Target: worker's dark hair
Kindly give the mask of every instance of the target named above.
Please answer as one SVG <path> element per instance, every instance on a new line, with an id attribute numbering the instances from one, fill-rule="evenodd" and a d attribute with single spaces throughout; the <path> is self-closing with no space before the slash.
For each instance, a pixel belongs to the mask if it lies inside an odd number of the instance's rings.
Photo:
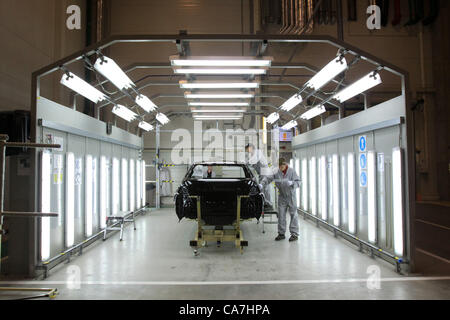
<path id="1" fill-rule="evenodd" d="M 288 164 L 287 163 L 286 161 L 285 158 L 279 158 L 279 166 L 282 165 Z"/>
<path id="2" fill-rule="evenodd" d="M 255 149 L 255 147 L 252 143 L 248 143 L 245 147 L 245 151 L 246 150 L 250 147 L 254 149 Z"/>

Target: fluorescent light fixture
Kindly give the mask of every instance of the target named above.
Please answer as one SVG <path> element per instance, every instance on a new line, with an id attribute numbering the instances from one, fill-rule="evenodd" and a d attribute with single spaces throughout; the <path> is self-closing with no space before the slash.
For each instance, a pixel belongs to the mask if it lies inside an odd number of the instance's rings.
<path id="1" fill-rule="evenodd" d="M 117 215 L 120 209 L 120 164 L 118 159 L 117 158 L 113 158 L 112 179 L 112 215 Z"/>
<path id="2" fill-rule="evenodd" d="M 139 106 L 147 112 L 151 112 L 157 109 L 157 107 L 147 96 L 140 94 L 136 96 L 135 101 Z"/>
<path id="3" fill-rule="evenodd" d="M 243 118 L 243 115 L 236 115 L 238 116 L 230 115 L 217 115 L 213 116 L 199 115 L 193 115 L 193 118 L 196 120 L 239 120 Z"/>
<path id="4" fill-rule="evenodd" d="M 347 69 L 347 62 L 345 58 L 337 57 L 330 62 L 319 72 L 312 78 L 306 83 L 306 86 L 315 90 L 318 90 L 345 70 Z"/>
<path id="5" fill-rule="evenodd" d="M 249 68 L 234 68 L 226 69 L 194 68 L 175 68 L 173 73 L 180 74 L 250 74 L 259 75 L 266 74 L 267 69 Z"/>
<path id="6" fill-rule="evenodd" d="M 308 170 L 307 159 L 305 158 L 303 159 L 302 160 L 302 178 L 301 176 L 302 182 L 302 195 L 303 209 L 306 211 L 308 211 Z"/>
<path id="7" fill-rule="evenodd" d="M 353 153 L 349 153 L 347 160 L 348 169 L 347 173 L 348 175 L 348 179 L 347 184 L 348 182 L 348 227 L 350 233 L 355 234 L 356 232 L 356 212 L 355 189 L 355 157 Z"/>
<path id="8" fill-rule="evenodd" d="M 135 86 L 131 80 L 115 62 L 115 61 L 107 57 L 103 56 L 97 59 L 93 67 L 106 78 L 110 81 L 118 88 L 121 90 L 130 88 Z"/>
<path id="9" fill-rule="evenodd" d="M 185 94 L 185 98 L 188 99 L 244 99 L 253 98 L 255 94 L 251 93 L 224 93 L 220 94 L 218 93 L 212 94 L 200 93 L 194 93 L 186 92 Z"/>
<path id="10" fill-rule="evenodd" d="M 268 57 L 261 58 L 249 57 L 197 57 L 181 58 L 178 56 L 172 56 L 170 58 L 172 66 L 193 67 L 267 67 L 271 66 L 272 58 Z"/>
<path id="11" fill-rule="evenodd" d="M 264 117 L 262 117 L 262 142 L 265 146 L 267 143 L 267 119 Z"/>
<path id="12" fill-rule="evenodd" d="M 297 126 L 298 125 L 297 121 L 293 120 L 283 126 L 282 129 L 285 130 L 289 130 Z"/>
<path id="13" fill-rule="evenodd" d="M 325 106 L 321 105 L 317 105 L 319 106 L 314 107 L 301 115 L 300 118 L 304 119 L 305 120 L 309 120 L 326 112 L 326 110 Z"/>
<path id="14" fill-rule="evenodd" d="M 115 105 L 112 110 L 113 113 L 123 119 L 129 122 L 134 120 L 137 116 L 137 114 L 122 105 Z"/>
<path id="15" fill-rule="evenodd" d="M 326 158 L 323 154 L 320 159 L 320 178 L 321 200 L 321 210 L 322 218 L 323 220 L 327 220 L 328 213 L 327 190 L 327 167 Z"/>
<path id="16" fill-rule="evenodd" d="M 376 243 L 377 237 L 376 233 L 377 229 L 377 206 L 376 183 L 377 178 L 376 173 L 376 153 L 373 151 L 369 151 L 367 155 L 367 181 L 368 203 L 368 240 L 372 243 Z"/>
<path id="17" fill-rule="evenodd" d="M 311 211 L 314 216 L 317 216 L 317 196 L 316 183 L 317 177 L 316 172 L 317 174 L 316 166 L 317 162 L 315 157 L 312 157 L 310 161 L 310 191 L 311 207 Z"/>
<path id="18" fill-rule="evenodd" d="M 371 72 L 371 73 L 362 78 L 344 89 L 336 94 L 335 94 L 333 98 L 341 102 L 341 103 L 346 101 L 382 83 L 382 79 L 378 73 Z"/>
<path id="19" fill-rule="evenodd" d="M 121 210 L 124 211 L 128 211 L 128 163 L 127 159 L 123 158 L 122 159 L 122 166 L 121 170 L 122 174 L 121 176 L 122 180 L 121 182 L 122 190 L 122 195 Z"/>
<path id="20" fill-rule="evenodd" d="M 156 117 L 157 121 L 161 123 L 163 125 L 164 125 L 170 122 L 169 118 L 164 114 L 162 113 L 157 113 Z"/>
<path id="21" fill-rule="evenodd" d="M 247 111 L 244 109 L 191 109 L 191 112 L 194 113 L 244 113 Z"/>
<path id="22" fill-rule="evenodd" d="M 229 106 L 231 107 L 236 106 L 241 106 L 239 107 L 245 106 L 249 106 L 249 103 L 243 102 L 188 102 L 189 106 L 216 106 L 220 107 Z"/>
<path id="23" fill-rule="evenodd" d="M 105 94 L 95 88 L 91 85 L 69 71 L 68 74 L 64 74 L 61 79 L 60 83 L 95 103 L 105 100 L 107 98 Z"/>
<path id="24" fill-rule="evenodd" d="M 291 97 L 291 98 L 286 101 L 285 101 L 281 107 L 281 109 L 285 111 L 289 111 L 291 110 L 303 101 L 303 99 L 300 94 L 296 94 Z"/>
<path id="25" fill-rule="evenodd" d="M 141 185 L 142 178 L 141 177 L 141 164 L 140 160 L 136 160 L 136 202 L 136 208 L 140 208 L 142 192 Z"/>
<path id="26" fill-rule="evenodd" d="M 339 227 L 340 223 L 340 207 L 339 186 L 339 158 L 337 154 L 333 154 L 332 159 L 332 175 L 333 181 L 332 179 L 333 201 L 333 222 L 335 226 Z"/>
<path id="27" fill-rule="evenodd" d="M 404 228 L 403 223 L 404 210 L 403 206 L 404 204 L 403 181 L 403 156 L 401 148 L 394 148 L 392 154 L 392 188 L 393 194 L 392 198 L 393 204 L 393 218 L 394 240 L 394 251 L 397 256 L 402 257 L 404 254 Z"/>
<path id="28" fill-rule="evenodd" d="M 109 191 L 108 184 L 108 167 L 107 160 L 105 156 L 102 156 L 100 162 L 100 228 L 102 229 L 106 227 L 106 221 L 108 205 L 108 195 Z"/>
<path id="29" fill-rule="evenodd" d="M 49 213 L 51 209 L 51 153 L 44 151 L 41 157 L 41 212 L 45 213 Z M 50 217 L 42 217 L 41 220 L 41 260 L 45 261 L 50 258 L 50 234 L 51 224 Z"/>
<path id="30" fill-rule="evenodd" d="M 301 160 L 297 159 L 295 161 L 295 171 L 297 175 L 297 176 L 301 177 L 300 166 L 300 161 Z M 297 208 L 300 208 L 300 188 L 297 188 L 296 190 L 296 194 Z M 302 182 L 301 187 L 303 187 L 303 180 Z M 301 178 L 303 179 L 303 177 Z"/>
<path id="31" fill-rule="evenodd" d="M 65 234 L 66 236 L 66 247 L 71 247 L 74 243 L 74 221 L 75 217 L 74 214 L 75 204 L 74 200 L 75 192 L 75 159 L 73 153 L 67 153 L 66 160 L 66 194 L 65 205 L 66 203 L 65 212 L 65 218 L 66 222 L 65 226 L 66 230 Z"/>
<path id="32" fill-rule="evenodd" d="M 148 132 L 149 131 L 153 130 L 155 128 L 152 125 L 144 121 L 140 121 L 138 127 Z"/>
<path id="33" fill-rule="evenodd" d="M 294 161 L 292 158 L 291 160 L 290 158 L 289 167 L 294 168 L 293 163 L 294 165 Z"/>
<path id="34" fill-rule="evenodd" d="M 141 175 L 142 179 L 141 183 L 142 189 L 142 204 L 141 202 L 142 207 L 145 207 L 146 203 L 146 164 L 144 160 L 142 160 L 141 163 Z"/>
<path id="35" fill-rule="evenodd" d="M 179 82 L 181 89 L 254 89 L 259 88 L 259 82 L 200 82 L 202 81 L 188 82 L 184 80 Z"/>
<path id="36" fill-rule="evenodd" d="M 135 160 L 130 158 L 129 163 L 129 187 L 130 207 L 130 211 L 135 211 L 136 197 L 135 186 L 136 188 L 135 179 Z"/>
<path id="37" fill-rule="evenodd" d="M 85 233 L 86 237 L 90 237 L 92 235 L 93 221 L 93 159 L 91 155 L 86 155 L 85 166 L 86 166 L 85 171 L 86 172 L 85 177 Z"/>
<path id="38" fill-rule="evenodd" d="M 280 116 L 279 113 L 275 112 L 271 114 L 267 117 L 267 122 L 270 124 L 272 124 L 279 120 Z"/>

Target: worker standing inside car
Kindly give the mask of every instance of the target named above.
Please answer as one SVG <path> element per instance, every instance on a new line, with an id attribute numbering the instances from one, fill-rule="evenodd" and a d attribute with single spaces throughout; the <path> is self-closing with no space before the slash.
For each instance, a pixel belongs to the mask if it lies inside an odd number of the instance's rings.
<path id="1" fill-rule="evenodd" d="M 279 191 L 278 206 L 278 235 L 275 239 L 276 241 L 285 240 L 286 224 L 287 224 L 286 217 L 288 212 L 290 216 L 290 221 L 289 230 L 291 235 L 288 241 L 297 241 L 299 234 L 299 224 L 298 220 L 296 194 L 295 190 L 300 187 L 301 182 L 298 176 L 294 170 L 290 168 L 284 158 L 279 158 L 279 170 L 271 176 L 264 178 L 262 184 L 263 187 L 273 181 L 274 181 Z"/>

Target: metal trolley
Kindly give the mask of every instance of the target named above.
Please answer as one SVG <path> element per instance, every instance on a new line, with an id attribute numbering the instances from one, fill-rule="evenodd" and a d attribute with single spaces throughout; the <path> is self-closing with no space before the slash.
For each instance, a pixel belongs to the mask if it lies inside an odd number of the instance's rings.
<path id="1" fill-rule="evenodd" d="M 241 219 L 241 199 L 245 198 L 249 198 L 249 196 L 238 195 L 237 200 L 236 221 L 230 229 L 225 229 L 225 228 L 216 226 L 214 229 L 207 229 L 202 222 L 201 207 L 201 196 L 191 196 L 192 199 L 196 199 L 197 203 L 197 224 L 198 228 L 194 240 L 190 240 L 190 245 L 194 250 L 194 255 L 197 256 L 199 255 L 199 248 L 207 245 L 208 241 L 216 241 L 217 243 L 228 242 L 234 242 L 236 247 L 240 249 L 241 254 L 243 254 L 244 247 L 248 247 L 248 241 L 244 240 L 242 231 L 240 227 Z"/>

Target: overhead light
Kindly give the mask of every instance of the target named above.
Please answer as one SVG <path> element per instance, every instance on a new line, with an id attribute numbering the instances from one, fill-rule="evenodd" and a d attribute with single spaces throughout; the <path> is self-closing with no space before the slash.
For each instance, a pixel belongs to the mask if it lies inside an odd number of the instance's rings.
<path id="1" fill-rule="evenodd" d="M 254 93 L 230 93 L 214 94 L 210 94 L 196 93 L 186 92 L 185 94 L 185 98 L 188 99 L 246 99 L 254 97 Z"/>
<path id="2" fill-rule="evenodd" d="M 293 120 L 283 126 L 282 129 L 285 130 L 289 130 L 297 126 L 298 125 L 297 121 Z"/>
<path id="3" fill-rule="evenodd" d="M 188 82 L 184 80 L 179 82 L 181 88 L 186 89 L 252 89 L 259 88 L 259 82 L 202 82 L 198 81 L 194 82 Z"/>
<path id="4" fill-rule="evenodd" d="M 139 106 L 147 112 L 155 111 L 153 110 L 157 109 L 157 107 L 147 96 L 140 94 L 136 96 L 135 101 Z"/>
<path id="5" fill-rule="evenodd" d="M 271 114 L 267 117 L 267 121 L 269 124 L 273 124 L 274 123 L 280 118 L 279 113 L 275 112 Z"/>
<path id="6" fill-rule="evenodd" d="M 326 112 L 326 110 L 325 106 L 321 105 L 314 107 L 301 115 L 300 118 L 305 120 L 309 120 L 317 116 Z"/>
<path id="7" fill-rule="evenodd" d="M 138 115 L 124 106 L 120 105 L 115 105 L 112 110 L 113 113 L 123 119 L 129 122 L 134 120 L 137 116 Z"/>
<path id="8" fill-rule="evenodd" d="M 175 70 L 174 68 L 174 73 L 181 74 L 253 74 L 258 75 L 265 74 L 266 70 L 264 69 L 250 68 L 239 68 L 221 69 L 199 68 L 176 68 Z"/>
<path id="9" fill-rule="evenodd" d="M 155 128 L 152 125 L 144 121 L 140 121 L 138 125 L 139 127 L 140 128 L 148 132 L 149 131 L 153 130 Z"/>
<path id="10" fill-rule="evenodd" d="M 157 113 L 156 117 L 157 121 L 161 123 L 163 125 L 164 125 L 170 122 L 169 118 L 164 114 L 162 113 Z"/>
<path id="11" fill-rule="evenodd" d="M 50 152 L 44 151 L 41 157 L 41 212 L 49 213 L 51 209 L 51 178 L 52 174 L 51 165 L 51 158 L 52 156 Z M 41 220 L 41 260 L 45 261 L 50 258 L 50 236 L 51 224 L 50 217 L 42 217 Z"/>
<path id="12" fill-rule="evenodd" d="M 216 106 L 220 107 L 229 106 L 233 107 L 234 106 L 248 106 L 251 104 L 244 102 L 189 102 L 188 104 L 191 106 Z"/>
<path id="13" fill-rule="evenodd" d="M 63 75 L 60 81 L 60 83 L 95 103 L 105 100 L 107 98 L 105 94 L 95 88 L 91 85 L 69 71 L 68 73 Z"/>
<path id="14" fill-rule="evenodd" d="M 341 102 L 342 103 L 382 83 L 382 80 L 380 76 L 377 72 L 371 72 L 371 73 L 362 78 L 344 89 L 333 96 L 333 98 Z"/>
<path id="15" fill-rule="evenodd" d="M 169 57 L 173 66 L 205 67 L 267 67 L 271 66 L 272 58 L 268 57 L 261 58 L 249 57 L 197 57 L 181 58 L 178 56 Z"/>
<path id="16" fill-rule="evenodd" d="M 247 110 L 241 109 L 202 109 L 191 109 L 191 112 L 194 113 L 245 113 L 246 111 Z"/>
<path id="17" fill-rule="evenodd" d="M 67 153 L 66 162 L 66 181 L 65 206 L 65 225 L 66 243 L 66 247 L 71 247 L 74 243 L 75 221 L 75 198 L 75 158 L 74 153 Z"/>
<path id="18" fill-rule="evenodd" d="M 118 88 L 121 90 L 130 88 L 135 86 L 131 80 L 115 62 L 115 61 L 107 57 L 103 56 L 97 59 L 93 67 L 106 78 L 110 81 Z"/>
<path id="19" fill-rule="evenodd" d="M 285 111 L 289 111 L 291 110 L 303 101 L 303 99 L 300 94 L 296 94 L 293 96 L 284 103 L 283 104 L 281 107 L 281 109 Z"/>
<path id="20" fill-rule="evenodd" d="M 347 69 L 347 60 L 343 57 L 339 57 L 330 62 L 319 72 L 306 83 L 306 87 L 312 88 L 317 91 L 343 71 Z"/>
<path id="21" fill-rule="evenodd" d="M 228 115 L 220 116 L 219 115 L 211 116 L 195 115 L 193 116 L 194 120 L 239 120 L 243 118 L 243 116 L 232 116 L 234 115 L 226 116 Z"/>
<path id="22" fill-rule="evenodd" d="M 404 203 L 403 180 L 403 156 L 401 148 L 394 148 L 392 154 L 392 181 L 393 195 L 392 199 L 393 203 L 393 218 L 394 240 L 394 253 L 400 257 L 404 256 L 404 222 L 403 218 L 404 214 Z"/>

